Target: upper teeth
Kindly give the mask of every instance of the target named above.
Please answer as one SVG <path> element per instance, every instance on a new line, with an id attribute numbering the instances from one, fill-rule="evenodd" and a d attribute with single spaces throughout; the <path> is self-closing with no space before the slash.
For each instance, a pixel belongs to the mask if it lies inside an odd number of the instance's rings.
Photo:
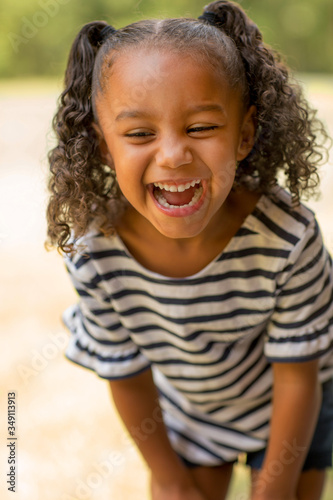
<path id="1" fill-rule="evenodd" d="M 186 183 L 187 184 L 174 185 L 170 185 L 159 182 L 154 182 L 154 186 L 167 191 L 172 192 L 182 192 L 191 187 L 193 187 L 201 182 L 200 180 L 194 180 L 194 181 Z"/>

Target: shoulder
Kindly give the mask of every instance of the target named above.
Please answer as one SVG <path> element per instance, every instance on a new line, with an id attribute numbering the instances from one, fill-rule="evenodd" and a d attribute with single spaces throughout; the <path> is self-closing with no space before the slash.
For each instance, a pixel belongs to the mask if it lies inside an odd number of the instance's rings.
<path id="1" fill-rule="evenodd" d="M 127 256 L 120 244 L 118 236 L 106 236 L 97 229 L 92 229 L 81 237 L 73 240 L 74 246 L 74 252 L 70 255 L 65 255 L 64 259 L 66 267 L 70 273 L 79 279 L 86 282 L 94 280 L 101 281 L 102 277 L 105 273 L 107 269 L 111 269 L 116 266 L 109 265 L 112 261 L 120 257 L 127 257 Z"/>
<path id="2" fill-rule="evenodd" d="M 272 239 L 291 250 L 314 235 L 320 234 L 317 222 L 314 214 L 312 210 L 302 203 L 295 205 L 290 194 L 282 188 L 277 186 L 268 193 L 261 197 L 252 215 L 255 222 L 256 229 L 264 238 Z"/>

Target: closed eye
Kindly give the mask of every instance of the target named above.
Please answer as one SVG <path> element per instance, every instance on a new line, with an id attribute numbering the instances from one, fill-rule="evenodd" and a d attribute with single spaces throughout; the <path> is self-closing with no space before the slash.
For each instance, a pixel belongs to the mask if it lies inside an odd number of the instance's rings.
<path id="1" fill-rule="evenodd" d="M 187 130 L 188 133 L 194 133 L 207 132 L 212 131 L 219 128 L 217 125 L 213 125 L 215 126 L 202 126 L 192 127 Z"/>
<path id="2" fill-rule="evenodd" d="M 125 134 L 125 137 L 131 137 L 138 138 L 151 136 L 153 134 L 150 132 L 132 132 L 134 133 L 129 133 Z"/>
<path id="3" fill-rule="evenodd" d="M 155 136 L 154 132 L 149 130 L 134 130 L 124 134 L 125 139 L 131 144 L 137 144 L 137 145 L 149 143 L 153 140 L 154 140 Z"/>

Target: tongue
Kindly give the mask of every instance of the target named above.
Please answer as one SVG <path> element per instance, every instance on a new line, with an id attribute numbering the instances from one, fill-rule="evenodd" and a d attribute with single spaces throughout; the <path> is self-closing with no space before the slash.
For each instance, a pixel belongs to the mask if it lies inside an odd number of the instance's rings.
<path id="1" fill-rule="evenodd" d="M 182 192 L 173 192 L 167 191 L 163 189 L 160 190 L 163 196 L 170 205 L 176 205 L 178 206 L 185 205 L 191 202 L 196 190 L 196 187 L 191 187 Z"/>

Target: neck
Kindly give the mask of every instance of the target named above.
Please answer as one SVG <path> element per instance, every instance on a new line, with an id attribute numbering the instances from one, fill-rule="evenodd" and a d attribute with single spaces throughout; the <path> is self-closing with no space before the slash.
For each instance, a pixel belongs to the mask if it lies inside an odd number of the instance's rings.
<path id="1" fill-rule="evenodd" d="M 232 193 L 220 209 L 212 218 L 210 222 L 203 232 L 191 238 L 179 238 L 175 239 L 169 238 L 160 233 L 152 224 L 131 207 L 127 211 L 116 229 L 120 237 L 134 258 L 142 265 L 150 270 L 166 276 L 177 277 L 184 277 L 192 275 L 200 271 L 219 255 L 239 229 L 247 215 L 252 212 L 260 196 L 253 193 Z"/>

